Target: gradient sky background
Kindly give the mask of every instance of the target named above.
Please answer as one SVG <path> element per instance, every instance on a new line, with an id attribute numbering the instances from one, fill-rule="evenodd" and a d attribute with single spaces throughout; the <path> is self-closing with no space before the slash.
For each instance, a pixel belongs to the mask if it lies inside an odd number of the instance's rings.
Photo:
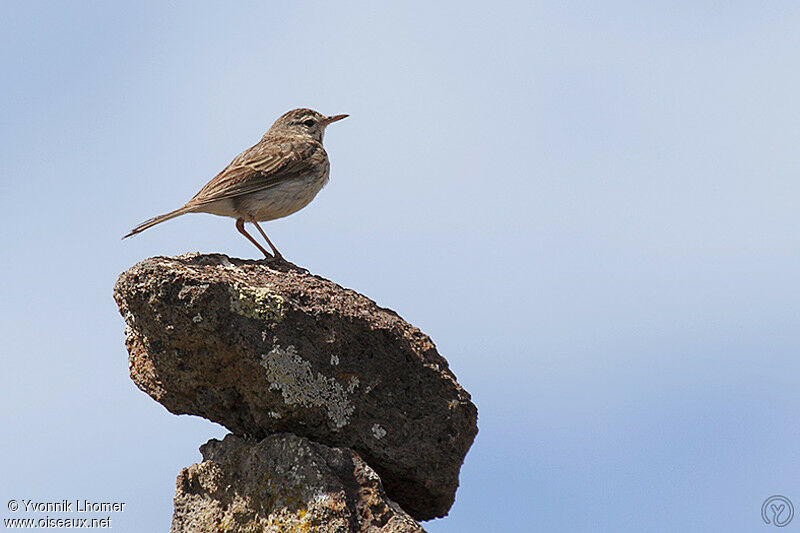
<path id="1" fill-rule="evenodd" d="M 259 257 L 229 220 L 202 214 L 182 217 L 124 242 L 119 238 L 139 221 L 181 205 L 237 153 L 257 141 L 277 116 L 298 105 L 352 116 L 329 129 L 325 143 L 332 160 L 332 182 L 307 209 L 266 227 L 285 257 L 394 309 L 431 336 L 479 408 L 479 435 L 464 464 L 457 499 L 449 517 L 424 524 L 430 532 L 543 531 L 761 531 L 760 505 L 771 494 L 784 494 L 800 506 L 800 282 L 800 179 L 800 5 L 795 2 L 635 2 L 402 3 L 4 2 L 0 5 L 0 246 L 0 337 L 1 361 L 0 518 L 7 518 L 6 499 L 126 501 L 126 512 L 113 518 L 114 531 L 168 531 L 176 474 L 199 459 L 198 445 L 227 431 L 198 417 L 171 415 L 129 381 L 123 329 L 111 292 L 118 274 L 147 256 L 199 251 Z"/>

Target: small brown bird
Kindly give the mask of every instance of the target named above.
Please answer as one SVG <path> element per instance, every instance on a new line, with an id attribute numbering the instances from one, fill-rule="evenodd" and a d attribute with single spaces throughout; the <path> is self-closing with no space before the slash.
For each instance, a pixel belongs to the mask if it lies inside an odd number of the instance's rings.
<path id="1" fill-rule="evenodd" d="M 312 200 L 328 181 L 330 167 L 327 154 L 322 145 L 325 127 L 349 115 L 325 116 L 311 109 L 301 108 L 287 112 L 276 121 L 257 144 L 241 153 L 181 208 L 148 220 L 135 227 L 124 239 L 160 223 L 186 213 L 201 212 L 236 218 L 236 229 L 268 257 L 272 257 L 244 228 L 244 222 L 252 222 L 271 248 L 276 258 L 283 258 L 258 224 L 259 221 L 269 221 L 287 216 L 303 208 Z"/>

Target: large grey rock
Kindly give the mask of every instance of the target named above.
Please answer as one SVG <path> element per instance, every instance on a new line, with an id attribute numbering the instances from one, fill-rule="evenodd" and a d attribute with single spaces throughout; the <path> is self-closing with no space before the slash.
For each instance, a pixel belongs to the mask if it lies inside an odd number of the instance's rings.
<path id="1" fill-rule="evenodd" d="M 313 531 L 319 533 L 424 533 L 424 529 L 395 503 L 387 499 L 378 475 L 351 450 L 328 447 L 291 434 L 277 434 L 258 442 L 229 435 L 222 441 L 212 440 L 201 447 L 203 462 L 183 469 L 177 479 L 174 512 L 171 533 L 261 532 Z"/>
<path id="2" fill-rule="evenodd" d="M 132 378 L 139 387 L 176 414 L 196 414 L 222 424 L 234 433 L 260 439 L 278 432 L 291 432 L 331 446 L 352 448 L 380 475 L 389 496 L 419 521 L 445 515 L 454 500 L 460 466 L 476 434 L 477 410 L 429 338 L 390 310 L 379 307 L 370 299 L 286 262 L 248 261 L 217 255 L 158 257 L 143 261 L 120 275 L 114 294 L 127 324 L 126 332 Z"/>

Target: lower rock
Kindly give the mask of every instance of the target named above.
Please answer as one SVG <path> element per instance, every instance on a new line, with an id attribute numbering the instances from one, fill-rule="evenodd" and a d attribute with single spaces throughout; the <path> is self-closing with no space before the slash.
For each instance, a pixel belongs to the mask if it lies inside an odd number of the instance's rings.
<path id="1" fill-rule="evenodd" d="M 203 462 L 183 469 L 178 476 L 171 533 L 311 531 L 315 532 L 424 533 L 422 527 L 395 503 L 387 499 L 379 477 L 354 451 L 344 448 L 331 448 L 291 434 L 275 434 L 258 442 L 230 435 L 220 441 L 213 439 L 201 447 Z"/>

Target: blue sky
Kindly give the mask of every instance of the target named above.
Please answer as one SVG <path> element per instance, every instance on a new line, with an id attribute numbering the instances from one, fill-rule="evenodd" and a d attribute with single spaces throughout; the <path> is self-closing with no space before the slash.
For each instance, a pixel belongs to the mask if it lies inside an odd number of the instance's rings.
<path id="1" fill-rule="evenodd" d="M 119 531 L 166 531 L 170 520 L 176 474 L 200 458 L 197 446 L 226 430 L 197 417 L 175 417 L 135 388 L 128 376 L 122 321 L 111 296 L 117 274 L 145 257 L 201 251 L 257 258 L 258 252 L 235 231 L 233 221 L 203 214 L 181 217 L 123 242 L 120 237 L 141 220 L 181 205 L 241 150 L 255 143 L 278 115 L 299 105 L 352 116 L 330 127 L 325 142 L 332 161 L 331 183 L 308 208 L 265 229 L 287 258 L 392 308 L 430 335 L 478 406 L 480 432 L 462 470 L 461 485 L 450 517 L 424 524 L 430 532 L 516 531 L 759 531 L 761 501 L 777 492 L 800 504 L 799 390 L 800 305 L 798 215 L 800 143 L 800 9 L 796 3 L 694 2 L 327 3 L 87 2 L 77 4 L 17 1 L 0 5 L 0 240 L 0 328 L 1 372 L 0 516 L 7 518 L 4 500 L 82 498 L 128 502 L 113 528 Z"/>

